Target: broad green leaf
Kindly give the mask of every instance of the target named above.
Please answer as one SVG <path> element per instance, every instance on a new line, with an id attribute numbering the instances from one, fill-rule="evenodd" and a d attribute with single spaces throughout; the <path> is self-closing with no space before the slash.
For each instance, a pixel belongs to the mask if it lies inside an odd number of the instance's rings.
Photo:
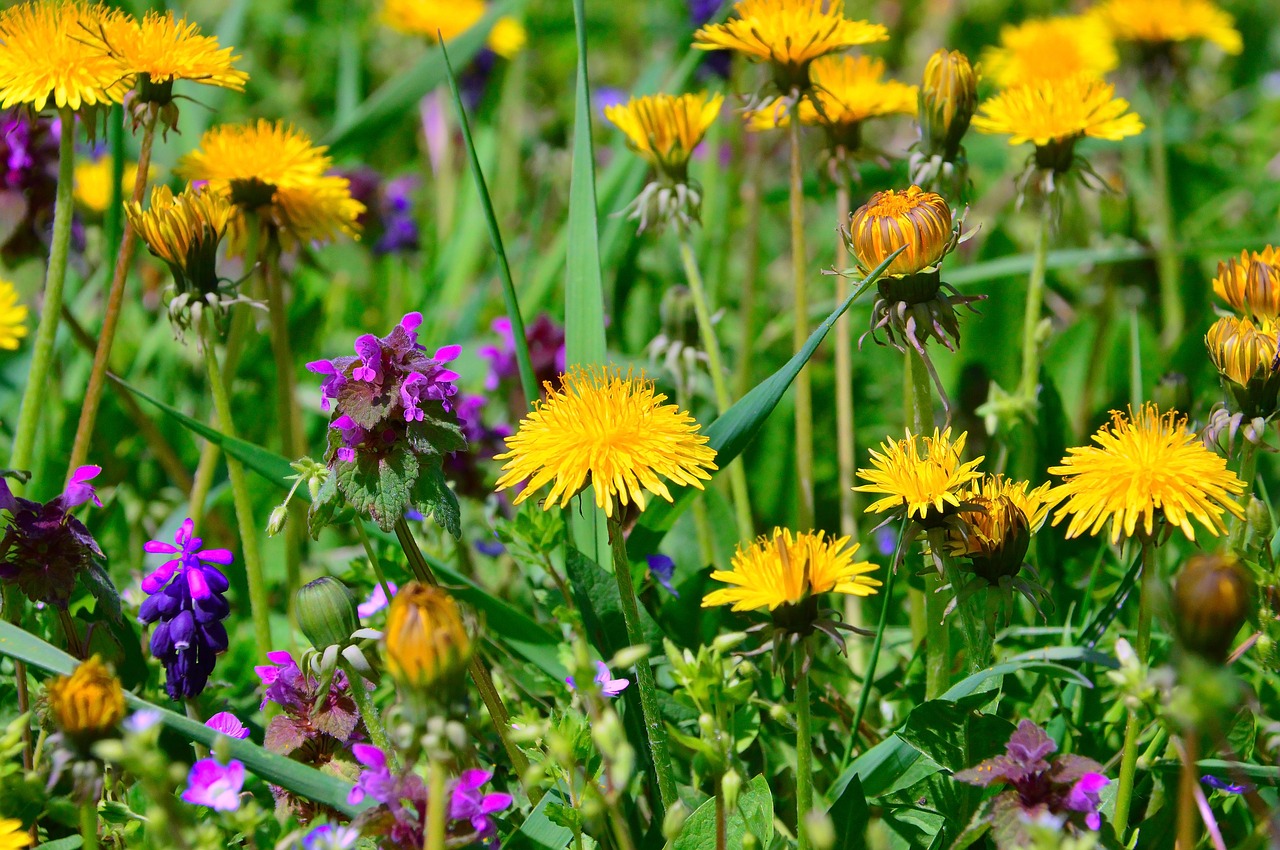
<path id="1" fill-rule="evenodd" d="M 419 466 L 416 456 L 406 445 L 399 444 L 394 446 L 391 452 L 383 456 L 374 456 L 367 453 L 358 453 L 354 462 L 340 463 L 336 472 L 338 488 L 358 514 L 369 514 L 384 531 L 390 531 L 404 514 L 410 503 L 410 493 L 419 473 Z"/>
<path id="2" fill-rule="evenodd" d="M 231 757 L 238 759 L 254 774 L 267 781 L 281 786 L 304 798 L 354 816 L 362 807 L 347 804 L 347 796 L 353 785 L 323 773 L 311 767 L 270 752 L 247 740 L 231 739 L 186 716 L 149 702 L 131 693 L 125 693 L 126 702 L 134 709 L 156 711 L 165 725 L 191 740 L 210 747 L 221 738 Z M 71 673 L 78 663 L 74 658 L 35 636 L 7 622 L 0 622 L 0 653 L 53 674 L 66 675 Z"/>
<path id="3" fill-rule="evenodd" d="M 911 711 L 898 735 L 917 750 L 952 773 L 965 769 L 1002 750 L 1005 742 L 1015 730 L 1012 724 L 997 716 L 981 713 L 978 709 L 990 703 L 992 696 L 988 693 L 979 693 L 956 701 L 943 699 L 933 700 L 918 705 Z"/>
<path id="4" fill-rule="evenodd" d="M 773 800 L 768 783 L 764 776 L 756 776 L 740 791 L 737 810 L 729 811 L 726 824 L 726 847 L 736 848 L 743 846 L 743 836 L 749 831 L 759 840 L 759 847 L 768 847 L 773 837 Z M 715 831 L 716 827 L 715 798 L 705 802 L 688 818 L 674 844 L 674 850 L 713 850 L 717 847 Z"/>
<path id="5" fill-rule="evenodd" d="M 870 818 L 870 812 L 864 791 L 858 777 L 854 776 L 837 799 L 832 804 L 828 812 L 835 830 L 836 838 L 835 850 L 863 850 L 866 846 L 866 831 Z"/>
<path id="6" fill-rule="evenodd" d="M 514 835 L 504 841 L 502 846 L 508 850 L 563 850 L 574 838 L 571 830 L 555 823 L 548 817 L 548 807 L 565 805 L 564 799 L 557 789 L 551 789 L 542 798 Z"/>

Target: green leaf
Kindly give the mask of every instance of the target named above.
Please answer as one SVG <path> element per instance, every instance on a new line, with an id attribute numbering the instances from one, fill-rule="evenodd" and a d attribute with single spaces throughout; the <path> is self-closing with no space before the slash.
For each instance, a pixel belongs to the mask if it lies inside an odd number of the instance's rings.
<path id="1" fill-rule="evenodd" d="M 743 789 L 739 795 L 737 810 L 729 812 L 726 824 L 726 847 L 739 847 L 743 846 L 743 837 L 749 831 L 758 839 L 760 847 L 768 847 L 773 837 L 773 799 L 765 776 L 755 776 Z M 716 846 L 716 835 L 715 798 L 705 802 L 688 818 L 674 844 L 674 850 L 713 850 Z"/>
<path id="2" fill-rule="evenodd" d="M 76 850 L 83 847 L 83 837 L 79 835 L 74 835 L 43 843 L 37 846 L 34 850 Z"/>
<path id="3" fill-rule="evenodd" d="M 419 473 L 418 459 L 407 446 L 397 445 L 387 455 L 379 456 L 358 452 L 353 463 L 340 462 L 335 472 L 339 489 L 357 513 L 370 515 L 383 531 L 390 531 L 404 514 L 410 503 L 410 494 Z"/>
<path id="4" fill-rule="evenodd" d="M 443 51 L 437 47 L 430 50 L 411 67 L 386 82 L 361 103 L 350 117 L 333 128 L 321 141 L 333 154 L 342 153 L 385 132 L 394 123 L 417 115 L 416 103 L 430 91 L 446 82 L 448 75 Z M 492 6 L 484 17 L 468 30 L 451 40 L 454 55 L 463 66 L 470 61 L 483 46 L 491 28 L 498 19 L 510 14 L 522 4 L 524 0 L 506 0 Z"/>
<path id="5" fill-rule="evenodd" d="M 460 508 L 456 496 L 448 485 L 441 468 L 434 466 L 423 470 L 414 485 L 412 503 L 422 514 L 431 516 L 437 523 L 456 539 L 461 539 L 462 535 Z"/>
<path id="6" fill-rule="evenodd" d="M 353 816 L 364 807 L 347 804 L 347 796 L 353 785 L 308 766 L 269 752 L 248 740 L 231 739 L 186 716 L 149 702 L 132 693 L 125 692 L 125 700 L 132 708 L 158 712 L 163 723 L 188 739 L 210 747 L 221 738 L 231 757 L 241 760 L 249 770 L 264 780 L 283 787 L 306 799 Z M 32 666 L 57 675 L 69 675 L 77 665 L 77 661 L 66 653 L 10 623 L 0 621 L 0 654 L 23 661 Z"/>
<path id="7" fill-rule="evenodd" d="M 982 692 L 956 701 L 943 699 L 933 700 L 920 704 L 911 711 L 898 735 L 910 745 L 952 773 L 965 769 L 1002 750 L 1006 741 L 1014 731 L 1013 725 L 1003 718 L 981 713 L 978 709 L 990 703 L 993 697 L 992 692 Z"/>
<path id="8" fill-rule="evenodd" d="M 870 812 L 860 780 L 855 775 L 840 795 L 832 804 L 828 812 L 835 830 L 836 838 L 835 850 L 863 850 L 866 846 L 866 831 L 870 818 Z"/>
<path id="9" fill-rule="evenodd" d="M 503 842 L 503 847 L 507 850 L 562 850 L 572 841 L 573 835 L 571 830 L 555 822 L 550 813 L 554 813 L 565 808 L 565 802 L 558 790 L 553 788 L 547 792 L 514 834 Z"/>
<path id="10" fill-rule="evenodd" d="M 602 658 L 607 659 L 630 644 L 624 622 L 619 589 L 615 577 L 605 571 L 589 557 L 571 545 L 566 552 L 566 566 L 576 603 L 583 616 L 583 624 L 588 637 Z M 641 604 L 639 608 L 641 630 L 649 644 L 657 651 L 661 651 L 663 632 Z"/>

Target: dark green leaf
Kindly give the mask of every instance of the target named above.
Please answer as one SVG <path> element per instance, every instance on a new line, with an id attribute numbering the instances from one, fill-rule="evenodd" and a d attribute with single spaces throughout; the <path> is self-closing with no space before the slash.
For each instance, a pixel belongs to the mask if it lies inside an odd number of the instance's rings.
<path id="1" fill-rule="evenodd" d="M 568 819 L 564 815 L 577 814 L 566 806 L 563 798 L 556 788 L 548 791 L 514 834 L 503 842 L 503 847 L 507 850 L 562 850 L 569 845 L 573 837 L 573 832 L 559 821 Z"/>
<path id="2" fill-rule="evenodd" d="M 756 776 L 740 791 L 737 809 L 729 812 L 726 822 L 726 847 L 736 848 L 743 846 L 743 836 L 749 831 L 758 839 L 760 847 L 768 847 L 773 837 L 773 801 L 767 780 L 762 776 Z M 688 818 L 674 844 L 674 850 L 713 850 L 717 846 L 715 833 L 716 827 L 715 802 L 714 798 L 704 803 Z"/>
<path id="3" fill-rule="evenodd" d="M 953 773 L 972 766 L 983 759 L 1002 750 L 1014 728 L 1009 722 L 996 716 L 981 713 L 979 709 L 988 705 L 995 694 L 985 692 L 954 701 L 942 699 L 922 703 L 912 710 L 898 735 L 916 749 Z"/>
<path id="4" fill-rule="evenodd" d="M 443 528 L 456 539 L 461 539 L 462 533 L 460 508 L 456 497 L 446 480 L 441 469 L 437 466 L 424 469 L 419 476 L 413 490 L 413 504 L 425 516 L 430 516 Z"/>
<path id="5" fill-rule="evenodd" d="M 855 775 L 831 806 L 828 813 L 835 829 L 836 839 L 835 850 L 863 850 L 866 846 L 866 829 L 870 819 L 870 812 L 860 780 Z"/>
<path id="6" fill-rule="evenodd" d="M 417 458 L 407 446 L 395 445 L 387 455 L 377 456 L 358 451 L 355 462 L 337 464 L 335 472 L 339 489 L 357 513 L 370 515 L 383 531 L 389 531 L 404 514 L 410 503 L 410 494 L 419 472 Z"/>

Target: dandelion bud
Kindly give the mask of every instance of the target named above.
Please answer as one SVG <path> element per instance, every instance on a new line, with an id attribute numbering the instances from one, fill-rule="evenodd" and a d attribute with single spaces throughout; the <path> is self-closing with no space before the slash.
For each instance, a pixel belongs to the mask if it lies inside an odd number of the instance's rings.
<path id="1" fill-rule="evenodd" d="M 447 592 L 438 587 L 409 582 L 393 599 L 389 607 L 384 641 L 387 670 L 399 685 L 423 693 L 430 692 L 433 696 L 442 697 L 459 685 L 471 653 L 471 640 L 456 602 Z"/>
<path id="2" fill-rule="evenodd" d="M 941 156 L 945 161 L 955 161 L 959 154 L 961 142 L 976 108 L 978 75 L 965 55 L 959 51 L 940 49 L 928 60 L 918 98 L 918 118 L 923 143 L 928 154 Z"/>
<path id="3" fill-rule="evenodd" d="M 54 723 L 73 742 L 85 746 L 110 735 L 125 715 L 125 703 L 120 683 L 96 655 L 78 666 L 71 675 L 56 678 L 46 686 L 45 694 Z"/>
<path id="4" fill-rule="evenodd" d="M 712 648 L 717 652 L 724 654 L 732 651 L 745 640 L 748 636 L 746 632 L 733 632 L 719 635 L 712 641 Z"/>
<path id="5" fill-rule="evenodd" d="M 1280 393 L 1280 357 L 1277 353 L 1278 340 L 1280 340 L 1280 322 L 1268 319 L 1255 323 L 1249 319 L 1230 316 L 1218 319 L 1211 327 L 1205 338 L 1210 358 L 1235 398 L 1241 412 L 1248 417 L 1268 417 L 1277 410 Z"/>
<path id="6" fill-rule="evenodd" d="M 1252 604 L 1254 580 L 1234 555 L 1195 555 L 1184 565 L 1175 582 L 1173 597 L 1176 629 L 1183 647 L 1214 662 L 1225 661 L 1235 637 L 1247 616 Z"/>
<path id="7" fill-rule="evenodd" d="M 1251 495 L 1245 508 L 1245 517 L 1250 533 L 1251 541 L 1257 541 L 1259 545 L 1264 541 L 1272 540 L 1273 533 L 1273 525 L 1270 511 L 1265 502 Z"/>
<path id="8" fill-rule="evenodd" d="M 1215 293 L 1229 304 L 1233 310 L 1258 322 L 1280 318 L 1280 251 L 1268 245 L 1262 252 L 1242 251 L 1238 259 L 1234 258 L 1218 264 L 1217 275 L 1212 283 Z"/>
<path id="9" fill-rule="evenodd" d="M 359 626 L 356 600 L 349 588 L 340 580 L 326 575 L 309 583 L 299 589 L 295 595 L 295 606 L 299 624 L 304 634 L 316 649 L 322 650 L 330 646 L 347 644 Z"/>
<path id="10" fill-rule="evenodd" d="M 736 809 L 743 782 L 741 774 L 731 768 L 723 776 L 721 780 L 721 789 L 727 810 L 732 812 Z"/>
<path id="11" fill-rule="evenodd" d="M 1188 415 L 1193 401 L 1189 382 L 1186 374 L 1175 372 L 1170 372 L 1163 375 L 1154 387 L 1152 394 L 1152 399 L 1160 410 L 1176 411 L 1183 415 Z"/>
<path id="12" fill-rule="evenodd" d="M 902 246 L 908 246 L 886 269 L 885 276 L 906 276 L 934 270 L 943 257 L 955 247 L 956 242 L 950 206 L 941 196 L 913 185 L 904 191 L 887 190 L 875 193 L 870 200 L 851 215 L 848 227 L 843 230 L 843 236 L 860 269 L 868 273 Z M 929 300 L 936 291 L 936 286 L 919 300 Z M 917 299 L 902 298 L 911 302 Z"/>
<path id="13" fill-rule="evenodd" d="M 662 825 L 662 835 L 668 842 L 674 842 L 678 838 L 689 815 L 688 809 L 682 801 L 677 800 L 667 808 Z"/>

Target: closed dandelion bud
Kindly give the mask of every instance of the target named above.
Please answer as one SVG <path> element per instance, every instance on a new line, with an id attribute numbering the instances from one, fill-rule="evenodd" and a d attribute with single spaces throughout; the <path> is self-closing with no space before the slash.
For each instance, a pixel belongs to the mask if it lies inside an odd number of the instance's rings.
<path id="1" fill-rule="evenodd" d="M 736 809 L 743 782 L 741 774 L 731 768 L 723 776 L 721 780 L 721 789 L 727 810 L 732 812 Z"/>
<path id="2" fill-rule="evenodd" d="M 676 800 L 667 809 L 663 819 L 662 828 L 662 835 L 668 842 L 674 842 L 679 836 L 690 814 L 688 809 L 682 801 Z"/>
<path id="3" fill-rule="evenodd" d="M 1218 263 L 1217 274 L 1212 283 L 1215 293 L 1231 306 L 1233 310 L 1257 322 L 1280 319 L 1280 250 L 1268 245 L 1262 252 L 1242 251 L 1240 257 Z"/>
<path id="4" fill-rule="evenodd" d="M 121 684 L 96 655 L 79 665 L 71 675 L 56 678 L 46 686 L 45 693 L 51 716 L 55 724 L 68 739 L 84 747 L 110 735 L 125 715 L 125 704 Z"/>
<path id="5" fill-rule="evenodd" d="M 898 277 L 936 270 L 943 257 L 954 248 L 957 240 L 950 207 L 943 197 L 913 185 L 904 191 L 887 190 L 875 193 L 868 202 L 853 213 L 843 235 L 851 253 L 864 273 L 871 271 L 904 245 L 906 249 L 894 259 L 884 273 L 884 277 Z M 933 289 L 917 298 L 903 297 L 899 299 L 914 303 L 931 299 L 936 292 L 936 281 Z"/>
<path id="6" fill-rule="evenodd" d="M 411 582 L 399 591 L 390 604 L 384 639 L 385 659 L 388 672 L 400 686 L 441 699 L 460 684 L 471 654 L 471 640 L 456 602 L 446 591 L 438 587 Z"/>
<path id="7" fill-rule="evenodd" d="M 1163 375 L 1154 387 L 1152 394 L 1152 399 L 1160 410 L 1176 411 L 1183 415 L 1188 415 L 1193 401 L 1191 389 L 1187 376 L 1182 373 L 1170 372 Z"/>
<path id="8" fill-rule="evenodd" d="M 1184 648 L 1219 664 L 1226 660 L 1236 635 L 1245 621 L 1252 604 L 1254 580 L 1234 555 L 1195 555 L 1188 560 L 1175 580 L 1173 603 L 1177 634 Z"/>
<path id="9" fill-rule="evenodd" d="M 918 120 L 925 149 L 928 154 L 941 156 L 945 161 L 955 161 L 959 154 L 961 142 L 977 106 L 977 84 L 979 77 L 966 56 L 959 51 L 940 49 L 928 60 L 918 98 Z"/>
<path id="10" fill-rule="evenodd" d="M 359 627 L 356 598 L 341 580 L 326 575 L 309 583 L 298 590 L 295 596 L 295 606 L 299 624 L 304 634 L 316 649 L 321 650 L 333 645 L 343 646 L 350 642 L 351 636 Z"/>
<path id="11" fill-rule="evenodd" d="M 1218 319 L 1206 334 L 1205 341 L 1210 357 L 1236 401 L 1240 411 L 1248 417 L 1268 417 L 1277 410 L 1280 393 L 1280 356 L 1277 351 L 1280 338 L 1280 321 L 1265 318 L 1256 323 L 1247 318 L 1229 316 Z"/>

